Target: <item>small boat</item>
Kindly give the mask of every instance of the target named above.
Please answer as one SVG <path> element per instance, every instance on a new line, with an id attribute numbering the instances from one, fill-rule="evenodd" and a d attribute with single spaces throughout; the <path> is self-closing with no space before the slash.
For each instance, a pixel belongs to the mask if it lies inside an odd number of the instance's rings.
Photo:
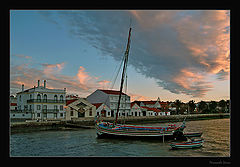
<path id="1" fill-rule="evenodd" d="M 184 133 L 182 134 L 186 137 L 201 137 L 202 136 L 202 132 L 186 132 L 188 133 Z"/>
<path id="2" fill-rule="evenodd" d="M 191 141 L 184 142 L 178 143 L 170 143 L 170 145 L 172 148 L 173 149 L 185 149 L 194 148 L 198 148 L 202 146 L 204 142 L 204 139 L 200 138 L 199 139 L 193 138 L 192 137 Z"/>

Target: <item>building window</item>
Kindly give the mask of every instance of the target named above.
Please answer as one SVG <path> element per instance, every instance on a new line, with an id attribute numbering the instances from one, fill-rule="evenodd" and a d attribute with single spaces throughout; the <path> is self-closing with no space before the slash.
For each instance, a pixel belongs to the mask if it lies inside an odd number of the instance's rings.
<path id="1" fill-rule="evenodd" d="M 39 93 L 37 96 L 37 101 L 41 101 L 41 95 Z"/>
<path id="2" fill-rule="evenodd" d="M 57 95 L 54 96 L 54 101 L 57 102 Z"/>
<path id="3" fill-rule="evenodd" d="M 15 114 L 13 114 L 13 117 L 15 117 Z"/>
<path id="4" fill-rule="evenodd" d="M 40 110 L 41 109 L 41 105 L 37 105 L 37 110 Z"/>
<path id="5" fill-rule="evenodd" d="M 63 95 L 60 96 L 60 101 L 63 102 Z"/>
<path id="6" fill-rule="evenodd" d="M 25 116 L 23 113 L 22 116 Z"/>
<path id="7" fill-rule="evenodd" d="M 58 106 L 56 105 L 54 105 L 54 110 L 57 110 L 58 108 Z"/>
<path id="8" fill-rule="evenodd" d="M 63 110 L 63 105 L 60 105 L 60 110 Z"/>
<path id="9" fill-rule="evenodd" d="M 24 105 L 24 110 L 28 110 L 28 105 Z"/>
<path id="10" fill-rule="evenodd" d="M 73 116 L 73 111 L 70 111 L 70 116 Z"/>
<path id="11" fill-rule="evenodd" d="M 92 108 L 90 108 L 89 111 L 89 116 L 92 116 Z"/>
<path id="12" fill-rule="evenodd" d="M 37 113 L 37 117 L 40 117 L 40 113 Z"/>
<path id="13" fill-rule="evenodd" d="M 46 102 L 47 102 L 47 96 L 48 95 L 44 94 L 43 101 Z"/>
<path id="14" fill-rule="evenodd" d="M 19 99 L 21 102 L 21 96 L 20 94 Z"/>
<path id="15" fill-rule="evenodd" d="M 32 99 L 32 94 L 30 94 L 30 99 Z"/>
<path id="16" fill-rule="evenodd" d="M 60 113 L 60 117 L 63 117 L 63 113 Z"/>

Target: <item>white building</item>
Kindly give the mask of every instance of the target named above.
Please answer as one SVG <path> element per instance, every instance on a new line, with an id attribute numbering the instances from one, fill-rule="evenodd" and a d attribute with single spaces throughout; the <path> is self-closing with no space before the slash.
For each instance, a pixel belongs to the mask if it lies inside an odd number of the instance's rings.
<path id="1" fill-rule="evenodd" d="M 87 101 L 88 101 L 93 104 L 96 103 L 103 103 L 107 105 L 111 110 L 111 117 L 114 117 L 117 111 L 117 107 L 120 93 L 120 91 L 112 90 L 101 90 L 99 89 L 97 90 L 87 97 Z M 129 96 L 122 92 L 121 97 L 119 112 L 119 116 L 129 116 L 130 114 L 131 107 L 130 104 L 131 104 L 130 100 L 130 96 Z"/>
<path id="2" fill-rule="evenodd" d="M 168 102 L 166 102 L 160 101 L 160 98 L 159 98 L 155 101 L 135 101 L 131 103 L 131 115 L 134 116 L 157 116 L 170 115 L 170 111 L 168 111 L 169 105 L 168 107 Z"/>
<path id="3" fill-rule="evenodd" d="M 96 106 L 96 114 L 97 116 L 106 117 L 111 117 L 111 110 L 106 104 L 102 103 L 95 103 L 92 105 Z"/>
<path id="4" fill-rule="evenodd" d="M 66 88 L 62 89 L 64 90 L 58 89 L 50 89 L 46 88 L 46 80 L 44 80 L 44 86 L 40 86 L 40 80 L 38 80 L 38 86 L 25 90 L 24 89 L 24 85 L 22 85 L 22 91 L 17 93 L 17 108 L 19 112 L 26 112 L 31 113 L 31 119 L 38 119 L 42 120 L 51 119 L 64 119 L 65 117 L 65 113 L 64 109 L 65 103 Z"/>
<path id="5" fill-rule="evenodd" d="M 95 117 L 96 113 L 96 106 L 90 103 L 84 98 L 78 98 L 74 99 L 71 99 L 66 101 L 66 109 L 65 107 L 66 113 L 66 120 L 70 120 L 85 117 Z"/>
<path id="6" fill-rule="evenodd" d="M 131 116 L 143 116 L 142 108 L 137 104 L 137 103 L 133 102 L 131 104 Z"/>

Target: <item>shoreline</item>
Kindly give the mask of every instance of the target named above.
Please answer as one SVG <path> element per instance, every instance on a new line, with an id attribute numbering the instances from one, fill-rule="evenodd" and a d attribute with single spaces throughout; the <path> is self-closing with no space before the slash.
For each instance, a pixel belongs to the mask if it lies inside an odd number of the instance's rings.
<path id="1" fill-rule="evenodd" d="M 68 120 L 49 121 L 37 122 L 11 122 L 10 124 L 10 128 L 9 128 L 11 135 L 12 133 L 33 132 L 39 131 L 54 130 L 66 130 L 87 129 L 93 129 L 94 127 L 94 118 L 78 118 L 80 119 Z M 127 117 L 125 118 L 121 117 L 118 119 L 118 123 L 135 124 L 139 124 L 160 123 L 166 123 L 181 122 L 186 118 L 185 122 L 186 121 L 204 120 L 211 119 L 217 119 L 230 118 L 230 113 L 220 113 L 216 114 L 203 114 L 181 115 L 177 115 L 163 116 L 155 117 L 157 116 L 139 117 Z M 110 117 L 112 118 L 102 118 L 103 121 L 108 121 L 113 122 L 114 118 Z"/>

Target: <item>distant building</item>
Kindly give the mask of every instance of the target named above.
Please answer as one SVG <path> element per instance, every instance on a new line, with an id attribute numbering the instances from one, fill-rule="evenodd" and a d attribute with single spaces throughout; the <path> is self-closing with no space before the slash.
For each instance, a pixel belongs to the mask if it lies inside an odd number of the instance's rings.
<path id="1" fill-rule="evenodd" d="M 65 106 L 66 114 L 66 120 L 70 120 L 79 118 L 88 117 L 95 117 L 96 113 L 96 106 L 95 106 L 86 100 L 86 98 L 78 98 L 74 99 L 68 100 L 66 102 L 66 108 Z"/>
<path id="2" fill-rule="evenodd" d="M 142 108 L 137 104 L 137 103 L 133 102 L 131 104 L 131 114 L 129 115 L 134 116 L 143 116 Z"/>
<path id="3" fill-rule="evenodd" d="M 66 96 L 66 100 L 77 99 L 81 98 L 77 96 L 79 95 L 69 94 L 67 95 Z"/>
<path id="4" fill-rule="evenodd" d="M 102 103 L 95 103 L 93 104 L 96 108 L 96 114 L 97 116 L 106 117 L 111 117 L 111 110 L 106 104 Z"/>
<path id="5" fill-rule="evenodd" d="M 65 110 L 64 112 L 65 101 L 66 89 L 50 89 L 46 88 L 46 80 L 44 80 L 44 86 L 40 86 L 40 80 L 38 80 L 38 86 L 25 90 L 24 89 L 24 85 L 22 85 L 22 91 L 17 93 L 17 111 L 21 113 L 28 113 L 28 115 L 31 115 L 30 119 L 39 119 L 43 120 L 50 119 L 64 119 L 65 117 Z"/>
<path id="6" fill-rule="evenodd" d="M 9 103 L 9 107 L 10 111 L 18 110 L 17 109 L 17 98 L 13 96 L 10 96 Z"/>
<path id="7" fill-rule="evenodd" d="M 135 101 L 131 103 L 131 112 L 132 116 L 157 116 L 166 115 L 170 115 L 169 106 L 169 102 L 165 102 L 161 101 L 160 100 L 159 96 L 158 99 L 156 101 L 150 100 L 152 101 Z"/>
<path id="8" fill-rule="evenodd" d="M 121 91 L 111 90 L 101 90 L 99 89 L 97 90 L 87 97 L 87 101 L 88 101 L 93 104 L 96 103 L 103 103 L 107 105 L 111 110 L 111 117 L 114 117 L 117 112 L 117 108 L 120 92 Z M 121 96 L 121 101 L 119 111 L 119 116 L 129 116 L 130 114 L 131 107 L 130 106 L 131 102 L 130 101 L 130 96 L 124 93 L 122 93 Z"/>

